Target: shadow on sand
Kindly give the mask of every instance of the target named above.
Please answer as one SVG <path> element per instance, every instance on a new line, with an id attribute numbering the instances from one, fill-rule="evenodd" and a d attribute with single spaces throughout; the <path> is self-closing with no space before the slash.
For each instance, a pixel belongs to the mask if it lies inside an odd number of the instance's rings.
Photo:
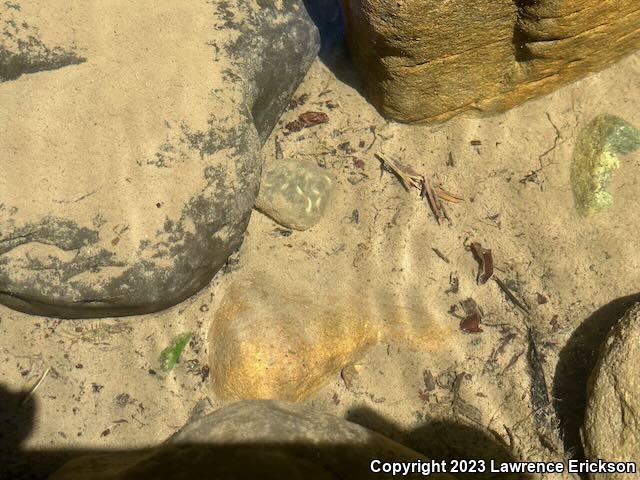
<path id="1" fill-rule="evenodd" d="M 590 375 L 597 361 L 600 347 L 604 342 L 610 330 L 633 304 L 640 301 L 640 294 L 636 294 L 617 299 L 603 306 L 591 314 L 574 332 L 561 352 L 554 377 L 553 393 L 554 403 L 563 436 L 565 450 L 572 453 L 573 457 L 577 459 L 584 459 L 584 452 L 581 441 L 580 430 L 584 421 L 587 396 L 587 383 Z"/>
<path id="2" fill-rule="evenodd" d="M 322 445 L 298 443 L 284 444 L 254 444 L 221 446 L 189 445 L 164 450 L 104 451 L 73 449 L 51 449 L 35 451 L 23 447 L 32 431 L 37 410 L 37 398 L 22 404 L 26 392 L 12 393 L 0 385 L 0 478 L 16 480 L 31 479 L 45 479 L 69 460 L 86 455 L 97 456 L 91 471 L 79 472 L 77 478 L 124 479 L 216 478 L 291 479 L 340 479 L 345 471 L 351 472 L 348 478 L 392 478 L 381 474 L 372 475 L 370 471 L 370 448 L 366 445 Z M 504 446 L 498 443 L 496 439 L 477 429 L 449 422 L 427 423 L 414 431 L 402 432 L 371 410 L 361 409 L 352 412 L 348 419 L 395 439 L 433 459 L 482 459 L 515 460 Z M 112 464 L 113 455 L 117 456 L 119 462 L 135 462 L 142 457 L 148 459 L 126 475 L 103 476 Z M 484 476 L 475 474 L 467 478 L 529 478 L 510 476 Z M 109 461 L 101 465 L 99 455 L 109 454 Z M 404 478 L 425 478 L 418 474 Z"/>

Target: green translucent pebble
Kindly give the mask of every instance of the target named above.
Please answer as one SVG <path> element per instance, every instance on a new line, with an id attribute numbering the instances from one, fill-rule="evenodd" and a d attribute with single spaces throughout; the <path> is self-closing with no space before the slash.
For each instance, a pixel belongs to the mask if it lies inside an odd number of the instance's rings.
<path id="1" fill-rule="evenodd" d="M 640 147 L 640 130 L 615 115 L 603 114 L 597 117 L 579 132 L 573 156 L 571 167 L 571 181 L 577 212 L 584 216 L 606 210 L 613 204 L 613 196 L 606 190 L 611 180 L 613 173 L 620 165 L 619 156 L 630 153 Z"/>
<path id="2" fill-rule="evenodd" d="M 175 336 L 172 340 L 170 345 L 161 352 L 160 357 L 160 367 L 163 372 L 168 372 L 172 370 L 176 364 L 182 352 L 188 343 L 192 335 L 191 331 Z"/>

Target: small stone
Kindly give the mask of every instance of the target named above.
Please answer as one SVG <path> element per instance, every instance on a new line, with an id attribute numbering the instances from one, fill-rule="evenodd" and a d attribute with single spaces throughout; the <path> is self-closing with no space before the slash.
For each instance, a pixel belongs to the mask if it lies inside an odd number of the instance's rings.
<path id="1" fill-rule="evenodd" d="M 265 165 L 263 169 L 260 191 L 255 207 L 282 225 L 286 227 L 298 230 L 305 230 L 316 224 L 321 218 L 329 202 L 335 183 L 334 178 L 323 169 L 310 163 L 294 161 L 276 161 Z"/>
<path id="2" fill-rule="evenodd" d="M 116 405 L 121 408 L 123 408 L 127 406 L 130 402 L 130 395 L 126 393 L 123 393 L 116 396 L 115 401 Z"/>
<path id="3" fill-rule="evenodd" d="M 603 459 L 609 461 L 634 462 L 640 465 L 640 381 L 638 375 L 638 365 L 640 361 L 640 304 L 635 304 L 612 330 L 601 350 L 599 360 L 588 383 L 588 394 L 583 435 L 586 457 L 592 460 Z M 590 475 L 593 480 L 617 480 L 628 479 L 630 475 L 611 473 Z"/>

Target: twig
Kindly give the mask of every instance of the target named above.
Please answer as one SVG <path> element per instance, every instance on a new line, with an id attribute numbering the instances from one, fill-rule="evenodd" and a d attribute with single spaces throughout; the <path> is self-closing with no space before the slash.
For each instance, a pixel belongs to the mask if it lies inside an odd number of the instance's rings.
<path id="1" fill-rule="evenodd" d="M 436 248 L 432 248 L 432 251 L 442 260 L 449 265 L 450 261 L 440 250 Z"/>
<path id="2" fill-rule="evenodd" d="M 514 449 L 515 443 L 514 436 L 512 432 L 506 425 L 507 424 L 503 424 L 503 426 L 505 430 L 507 433 L 509 440 L 509 446 L 511 451 L 515 450 Z"/>
<path id="3" fill-rule="evenodd" d="M 530 312 L 528 307 L 515 297 L 511 291 L 501 279 L 496 276 L 492 277 L 497 284 L 505 294 L 510 301 L 512 302 L 526 314 L 529 315 Z"/>
<path id="4" fill-rule="evenodd" d="M 376 142 L 378 136 L 376 132 L 376 126 L 372 125 L 369 129 L 373 136 L 373 139 L 369 146 L 365 149 L 365 152 L 369 152 Z"/>
<path id="5" fill-rule="evenodd" d="M 381 169 L 390 171 L 399 179 L 406 191 L 410 191 L 412 187 L 420 189 L 421 198 L 426 198 L 429 205 L 439 225 L 443 219 L 450 220 L 445 211 L 442 204 L 442 200 L 453 203 L 461 203 L 463 199 L 443 189 L 438 181 L 426 176 L 418 173 L 410 167 L 401 164 L 400 162 L 386 158 L 381 152 L 374 155 L 381 161 Z"/>
<path id="6" fill-rule="evenodd" d="M 436 185 L 435 186 L 435 190 L 439 198 L 448 202 L 453 203 L 459 203 L 464 202 L 464 199 L 453 194 L 445 190 L 438 184 Z"/>
<path id="7" fill-rule="evenodd" d="M 422 177 L 423 181 L 421 193 L 421 197 L 427 199 L 430 206 L 439 225 L 443 219 L 448 219 L 448 218 L 443 208 L 442 203 L 439 196 L 436 192 L 434 186 L 428 177 L 426 175 Z"/>
<path id="8" fill-rule="evenodd" d="M 388 168 L 401 182 L 405 189 L 409 192 L 411 187 L 417 188 L 421 188 L 422 180 L 423 176 L 422 176 L 409 167 L 405 166 L 394 160 L 389 159 L 379 152 L 374 155 L 381 161 L 383 166 Z"/>
<path id="9" fill-rule="evenodd" d="M 24 406 L 30 398 L 31 398 L 42 383 L 50 371 L 52 367 L 48 367 L 41 376 L 37 382 L 34 386 L 25 397 L 21 403 L 22 406 Z"/>
<path id="10" fill-rule="evenodd" d="M 518 181 L 522 184 L 526 184 L 528 182 L 535 182 L 538 174 L 548 166 L 552 164 L 552 161 L 545 165 L 543 164 L 542 159 L 557 148 L 561 135 L 560 131 L 554 123 L 551 118 L 548 112 L 545 113 L 550 123 L 554 129 L 556 135 L 553 142 L 553 145 L 544 152 L 538 156 L 539 164 L 539 168 L 530 171 L 530 172 Z"/>

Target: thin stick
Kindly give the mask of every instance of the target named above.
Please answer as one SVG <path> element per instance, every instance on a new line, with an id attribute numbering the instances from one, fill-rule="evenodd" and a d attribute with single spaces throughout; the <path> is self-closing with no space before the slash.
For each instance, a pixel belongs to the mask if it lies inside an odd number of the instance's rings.
<path id="1" fill-rule="evenodd" d="M 443 219 L 447 219 L 446 213 L 445 213 L 440 200 L 440 197 L 437 195 L 430 179 L 426 175 L 422 177 L 423 181 L 423 185 L 421 193 L 421 196 L 427 200 L 437 221 L 439 225 Z"/>
<path id="2" fill-rule="evenodd" d="M 441 187 L 439 186 L 440 185 L 436 186 L 435 190 L 439 198 L 448 202 L 453 203 L 457 203 L 464 202 L 464 199 L 453 194 L 445 190 Z"/>
<path id="3" fill-rule="evenodd" d="M 415 172 L 411 168 L 401 164 L 398 162 L 387 158 L 382 154 L 378 152 L 375 155 L 382 163 L 385 166 L 395 174 L 401 182 L 405 189 L 409 192 L 411 187 L 417 188 L 421 187 L 422 176 Z"/>
<path id="4" fill-rule="evenodd" d="M 510 301 L 512 302 L 518 307 L 525 313 L 529 315 L 530 312 L 528 307 L 524 305 L 521 301 L 516 298 L 515 296 L 506 285 L 503 281 L 496 276 L 492 276 L 494 280 Z"/>
<path id="5" fill-rule="evenodd" d="M 25 405 L 29 399 L 33 396 L 35 392 L 39 387 L 42 383 L 50 371 L 51 367 L 48 367 L 41 376 L 37 382 L 34 386 L 26 396 L 21 403 L 21 405 Z"/>

